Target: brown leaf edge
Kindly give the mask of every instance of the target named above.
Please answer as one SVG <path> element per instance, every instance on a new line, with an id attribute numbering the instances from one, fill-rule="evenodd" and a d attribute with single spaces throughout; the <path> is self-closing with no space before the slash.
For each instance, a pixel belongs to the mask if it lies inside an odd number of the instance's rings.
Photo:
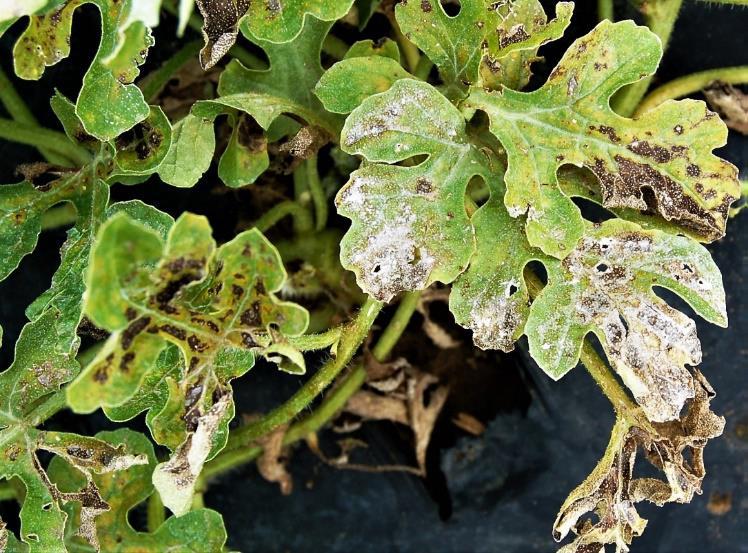
<path id="1" fill-rule="evenodd" d="M 608 447 L 602 459 L 585 481 L 571 493 L 561 508 L 553 527 L 553 538 L 560 542 L 572 531 L 577 535 L 574 540 L 560 549 L 558 553 L 604 553 L 606 545 L 614 544 L 617 552 L 628 552 L 632 539 L 641 535 L 648 522 L 638 515 L 634 504 L 646 500 L 661 506 L 668 502 L 689 503 L 695 494 L 702 494 L 701 484 L 705 475 L 703 451 L 709 439 L 722 435 L 726 420 L 711 411 L 710 404 L 715 392 L 698 369 L 693 369 L 696 393 L 682 419 L 663 423 L 651 423 L 642 417 L 632 422 L 630 418 L 619 416 L 613 429 Z M 656 468 L 664 473 L 665 478 L 632 478 L 636 458 L 638 451 Z M 593 522 L 592 512 L 597 516 L 597 523 Z"/>

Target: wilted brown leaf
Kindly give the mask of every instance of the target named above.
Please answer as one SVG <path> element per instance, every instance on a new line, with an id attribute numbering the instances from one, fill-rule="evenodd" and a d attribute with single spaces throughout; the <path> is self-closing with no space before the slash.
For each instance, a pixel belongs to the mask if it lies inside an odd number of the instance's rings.
<path id="1" fill-rule="evenodd" d="M 711 108 L 717 111 L 727 126 L 732 129 L 743 134 L 748 135 L 748 95 L 741 90 L 728 84 L 718 82 L 703 91 Z"/>
<path id="2" fill-rule="evenodd" d="M 554 538 L 559 542 L 571 531 L 578 535 L 573 542 L 561 548 L 560 553 L 602 553 L 606 544 L 614 544 L 616 553 L 627 552 L 632 539 L 642 534 L 647 522 L 639 516 L 635 508 L 636 503 L 646 500 L 660 506 L 668 502 L 689 503 L 694 495 L 701 493 L 701 484 L 704 477 L 703 450 L 709 439 L 720 435 L 724 428 L 724 418 L 714 415 L 709 406 L 714 391 L 698 370 L 694 369 L 696 393 L 686 413 L 680 420 L 663 423 L 633 425 L 623 418 L 619 418 L 613 430 L 609 445 L 604 456 L 586 480 L 570 494 L 557 516 L 553 531 Z M 648 461 L 664 473 L 665 478 L 632 478 L 637 451 L 642 450 Z M 598 520 L 594 522 L 586 513 L 594 513 Z"/>
<path id="3" fill-rule="evenodd" d="M 283 451 L 283 440 L 289 425 L 282 425 L 277 428 L 271 433 L 262 439 L 260 443 L 263 448 L 263 452 L 257 463 L 258 470 L 265 480 L 278 483 L 282 494 L 287 496 L 292 492 L 293 486 L 292 478 L 286 469 Z"/>

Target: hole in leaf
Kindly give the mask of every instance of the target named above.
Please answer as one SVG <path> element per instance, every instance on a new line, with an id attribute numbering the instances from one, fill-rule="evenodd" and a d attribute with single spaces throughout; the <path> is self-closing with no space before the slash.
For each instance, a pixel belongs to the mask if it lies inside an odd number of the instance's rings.
<path id="1" fill-rule="evenodd" d="M 460 0 L 440 0 L 445 13 L 451 17 L 455 17 L 460 13 L 461 9 L 461 5 Z"/>
<path id="2" fill-rule="evenodd" d="M 586 198 L 580 197 L 572 197 L 572 201 L 577 205 L 581 212 L 583 217 L 587 220 L 594 223 L 601 223 L 615 217 L 615 215 L 597 203 Z"/>
<path id="3" fill-rule="evenodd" d="M 645 210 L 644 213 L 653 215 L 659 212 L 658 209 L 658 202 L 654 191 L 651 187 L 647 186 L 641 186 L 641 195 L 643 200 L 647 206 L 646 212 Z"/>
<path id="4" fill-rule="evenodd" d="M 548 277 L 546 269 L 544 265 L 540 262 L 536 260 L 533 260 L 525 266 L 524 274 L 533 273 L 538 276 L 538 277 L 544 285 L 548 283 Z"/>
<path id="5" fill-rule="evenodd" d="M 412 167 L 417 166 L 421 164 L 429 158 L 428 154 L 418 154 L 406 158 L 402 160 L 395 164 L 395 165 L 407 167 Z"/>
<path id="6" fill-rule="evenodd" d="M 605 273 L 609 268 L 610 267 L 606 264 L 604 263 L 600 263 L 595 267 L 597 271 L 601 273 Z"/>
<path id="7" fill-rule="evenodd" d="M 484 205 L 488 200 L 490 196 L 490 191 L 486 183 L 483 178 L 479 176 L 475 176 L 469 181 L 466 191 L 465 204 L 466 216 L 471 217 L 477 209 Z"/>
<path id="8" fill-rule="evenodd" d="M 518 291 L 518 287 L 513 283 L 512 283 L 508 286 L 507 291 L 507 297 L 511 297 L 513 295 Z"/>
<path id="9" fill-rule="evenodd" d="M 376 274 L 380 272 L 381 268 L 382 267 L 378 264 L 373 268 L 372 273 Z"/>

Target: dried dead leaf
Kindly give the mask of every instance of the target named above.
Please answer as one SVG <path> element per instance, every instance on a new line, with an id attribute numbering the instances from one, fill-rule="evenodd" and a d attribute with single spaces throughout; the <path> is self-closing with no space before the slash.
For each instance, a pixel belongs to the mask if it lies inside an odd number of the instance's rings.
<path id="1" fill-rule="evenodd" d="M 603 553 L 605 544 L 614 544 L 617 553 L 629 551 L 628 547 L 634 537 L 641 535 L 647 522 L 639 516 L 635 508 L 636 503 L 646 500 L 660 506 L 668 502 L 689 503 L 694 495 L 701 493 L 701 483 L 704 477 L 703 450 L 708 440 L 722 434 L 725 419 L 714 414 L 709 405 L 714 391 L 698 370 L 694 369 L 696 393 L 686 413 L 680 420 L 663 423 L 632 425 L 620 418 L 614 427 L 609 445 L 604 456 L 586 480 L 570 494 L 560 511 L 553 528 L 554 538 L 559 542 L 571 531 L 578 535 L 573 542 L 561 548 L 560 553 Z M 650 478 L 633 478 L 633 470 L 637 452 L 641 449 L 650 463 L 664 473 L 666 479 Z M 588 512 L 597 515 L 597 523 L 590 516 L 583 518 Z"/>
<path id="2" fill-rule="evenodd" d="M 410 427 L 414 435 L 414 448 L 418 465 L 417 474 L 425 475 L 425 465 L 426 453 L 434 426 L 447 398 L 448 388 L 439 384 L 439 379 L 433 375 L 420 371 L 413 367 L 404 359 L 399 359 L 391 363 L 378 363 L 373 358 L 367 364 L 367 370 L 372 369 L 369 373 L 368 389 L 360 390 L 349 399 L 344 409 L 345 413 L 356 415 L 363 420 L 387 420 Z"/>
<path id="3" fill-rule="evenodd" d="M 388 420 L 409 426 L 408 406 L 405 401 L 401 399 L 389 396 L 379 394 L 365 390 L 361 390 L 351 397 L 345 407 L 346 411 L 367 420 Z"/>
<path id="4" fill-rule="evenodd" d="M 464 412 L 460 412 L 452 419 L 452 423 L 459 428 L 475 436 L 480 436 L 485 431 L 486 427 L 482 422 L 470 414 Z"/>
<path id="5" fill-rule="evenodd" d="M 435 302 L 443 302 L 446 306 L 449 301 L 449 290 L 446 288 L 430 288 L 423 293 L 418 304 L 417 309 L 423 318 L 422 328 L 426 334 L 436 346 L 442 349 L 449 349 L 459 347 L 461 342 L 452 337 L 446 329 L 441 324 L 437 323 L 431 315 L 430 308 L 431 304 Z"/>
<path id="6" fill-rule="evenodd" d="M 292 477 L 286 469 L 285 460 L 283 453 L 283 440 L 289 425 L 281 425 L 259 442 L 263 448 L 263 452 L 257 463 L 258 470 L 265 480 L 278 483 L 282 494 L 288 496 L 292 492 L 293 486 Z"/>
<path id="7" fill-rule="evenodd" d="M 718 492 L 713 492 L 710 496 L 707 506 L 707 510 L 712 514 L 716 516 L 722 516 L 728 513 L 732 508 L 732 495 L 729 491 L 724 493 Z"/>
<path id="8" fill-rule="evenodd" d="M 289 153 L 294 157 L 303 160 L 308 159 L 315 155 L 319 149 L 331 140 L 329 135 L 323 128 L 316 126 L 304 126 L 287 142 L 278 147 L 280 151 Z"/>
<path id="9" fill-rule="evenodd" d="M 744 135 L 748 135 L 748 94 L 737 88 L 725 83 L 718 82 L 703 91 L 703 92 L 711 108 L 718 113 L 728 127 Z"/>
<path id="10" fill-rule="evenodd" d="M 438 384 L 438 379 L 434 376 L 427 373 L 420 373 L 417 377 L 408 382 L 408 395 L 410 414 L 410 425 L 415 435 L 415 441 L 416 459 L 421 470 L 425 475 L 426 465 L 426 454 L 432 431 L 448 395 L 448 388 L 444 386 L 438 386 L 429 393 L 429 388 Z"/>

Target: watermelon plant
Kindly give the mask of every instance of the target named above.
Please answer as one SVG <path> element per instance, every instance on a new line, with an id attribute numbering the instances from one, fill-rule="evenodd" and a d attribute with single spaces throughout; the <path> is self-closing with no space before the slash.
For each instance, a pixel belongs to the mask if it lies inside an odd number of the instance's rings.
<path id="1" fill-rule="evenodd" d="M 12 364 L 0 374 L 0 498 L 20 505 L 20 527 L 0 526 L 1 551 L 225 551 L 226 533 L 220 513 L 204 505 L 203 494 L 212 481 L 239 465 L 256 461 L 263 476 L 290 492 L 290 479 L 280 460 L 282 448 L 312 436 L 344 409 L 409 424 L 415 433 L 416 474 L 423 476 L 429 433 L 447 392 L 442 386 L 425 401 L 426 388 L 437 380 L 387 358 L 427 294 L 440 294 L 459 325 L 471 330 L 475 347 L 510 352 L 519 341 L 549 378 L 557 380 L 576 367 L 590 373 L 616 413 L 609 444 L 597 466 L 561 506 L 552 534 L 566 552 L 625 551 L 646 526 L 635 504 L 687 503 L 702 490 L 704 446 L 723 431 L 725 420 L 709 408 L 714 392 L 701 370 L 702 351 L 693 319 L 654 292 L 665 288 L 709 323 L 728 325 L 721 274 L 704 245 L 722 238 L 742 191 L 736 168 L 712 152 L 727 142 L 727 126 L 702 100 L 677 100 L 715 81 L 748 82 L 747 68 L 712 69 L 647 93 L 680 9 L 680 0 L 631 0 L 645 24 L 614 20 L 612 1 L 600 1 L 600 23 L 572 43 L 545 80 L 532 75 L 544 44 L 562 38 L 574 14 L 574 2 L 557 2 L 548 15 L 538 0 L 401 0 L 271 0 L 163 0 L 6 0 L 0 2 L 0 32 L 13 37 L 12 62 L 17 79 L 35 80 L 69 56 L 77 9 L 89 4 L 98 11 L 102 37 L 73 99 L 57 91 L 48 101 L 58 120 L 44 128 L 14 88 L 14 78 L 0 74 L 0 97 L 8 116 L 0 121 L 0 137 L 37 149 L 38 161 L 17 166 L 21 182 L 0 185 L 0 280 L 16 270 L 45 230 L 69 226 L 50 288 L 28 306 Z M 185 211 L 175 217 L 139 199 L 114 200 L 116 190 L 131 186 L 133 195 L 157 182 L 186 189 L 208 180 L 224 193 L 261 188 L 253 221 L 241 221 L 232 239 L 217 241 L 208 218 Z M 258 357 L 274 364 L 291 379 L 314 369 L 292 397 L 264 415 L 240 419 L 231 381 L 249 378 Z M 90 436 L 52 429 L 49 420 L 65 409 L 82 416 L 101 410 L 119 429 Z M 375 11 L 387 27 L 379 40 L 359 39 Z M 152 29 L 168 21 L 178 35 L 161 50 Z M 650 463 L 659 477 L 634 477 L 636 463 Z M 143 508 L 147 527 L 134 529 L 129 514 Z M 361 393 L 385 371 L 392 381 Z M 140 433 L 131 422 L 141 414 L 146 422 Z"/>

